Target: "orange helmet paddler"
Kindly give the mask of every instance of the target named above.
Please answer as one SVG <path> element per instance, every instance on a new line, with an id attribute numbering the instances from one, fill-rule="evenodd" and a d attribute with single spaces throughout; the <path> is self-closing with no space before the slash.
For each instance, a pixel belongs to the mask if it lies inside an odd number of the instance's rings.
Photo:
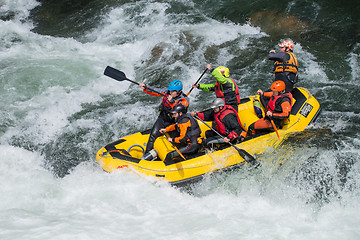
<path id="1" fill-rule="evenodd" d="M 285 90 L 285 83 L 282 81 L 279 80 L 274 82 L 273 83 L 271 86 L 271 90 L 274 91 L 281 92 Z"/>

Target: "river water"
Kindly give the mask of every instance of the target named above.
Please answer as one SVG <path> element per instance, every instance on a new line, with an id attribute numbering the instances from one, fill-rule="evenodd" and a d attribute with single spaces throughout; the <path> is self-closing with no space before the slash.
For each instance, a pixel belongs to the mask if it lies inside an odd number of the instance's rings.
<path id="1" fill-rule="evenodd" d="M 270 1 L 224 0 L 141 1 L 111 0 L 73 1 L 67 0 L 0 0 L 0 183 L 0 239 L 272 239 L 360 239 L 360 134 L 360 108 L 356 101 L 360 98 L 360 37 L 359 2 L 354 0 L 345 2 L 318 0 Z M 171 80 L 182 79 L 186 92 L 204 70 L 207 63 L 217 66 L 226 65 L 239 86 L 241 97 L 252 95 L 260 88 L 268 88 L 272 81 L 272 62 L 266 59 L 268 51 L 277 48 L 277 44 L 286 39 L 293 39 L 300 66 L 300 81 L 297 85 L 307 88 L 321 103 L 322 111 L 318 119 L 302 133 L 292 136 L 277 149 L 272 149 L 256 157 L 263 161 L 262 168 L 255 170 L 246 168 L 224 174 L 209 176 L 199 183 L 180 189 L 124 171 L 106 174 L 95 161 L 95 154 L 100 147 L 122 136 L 151 127 L 157 115 L 156 109 L 161 99 L 144 94 L 139 87 L 128 82 L 118 82 L 103 75 L 104 68 L 109 65 L 125 72 L 129 79 L 159 87 L 167 86 Z M 208 107 L 210 95 L 195 89 L 190 95 L 192 111 Z M 201 82 L 205 83 L 211 81 L 208 73 Z"/>

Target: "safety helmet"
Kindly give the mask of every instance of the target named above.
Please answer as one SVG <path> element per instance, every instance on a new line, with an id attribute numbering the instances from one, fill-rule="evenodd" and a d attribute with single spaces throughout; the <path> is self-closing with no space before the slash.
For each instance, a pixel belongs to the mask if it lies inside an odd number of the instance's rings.
<path id="1" fill-rule="evenodd" d="M 169 84 L 168 89 L 170 91 L 181 91 L 183 89 L 183 85 L 181 81 L 179 80 L 175 80 L 173 81 Z"/>
<path id="2" fill-rule="evenodd" d="M 287 40 L 285 41 L 284 41 L 280 44 L 278 45 L 281 47 L 286 47 L 290 49 L 292 52 L 294 49 L 294 45 L 292 41 Z"/>
<path id="3" fill-rule="evenodd" d="M 211 108 L 213 108 L 213 109 L 221 106 L 225 106 L 224 100 L 221 98 L 217 98 L 212 101 L 212 105 Z"/>
<path id="4" fill-rule="evenodd" d="M 227 77 L 229 77 L 229 69 L 224 66 L 220 66 L 214 69 L 218 71 L 224 76 Z"/>
<path id="5" fill-rule="evenodd" d="M 185 106 L 181 104 L 174 106 L 172 110 L 171 109 L 170 113 L 181 113 L 179 112 L 186 113 L 187 111 L 187 110 Z"/>
<path id="6" fill-rule="evenodd" d="M 281 92 L 285 90 L 285 83 L 282 81 L 279 80 L 272 83 L 274 84 L 271 85 L 271 89 L 272 91 L 276 91 Z"/>

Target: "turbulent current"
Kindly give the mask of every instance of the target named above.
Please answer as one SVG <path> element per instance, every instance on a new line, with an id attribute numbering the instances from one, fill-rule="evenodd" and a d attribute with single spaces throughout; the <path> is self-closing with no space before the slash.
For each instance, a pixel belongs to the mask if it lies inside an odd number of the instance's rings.
<path id="1" fill-rule="evenodd" d="M 358 1 L 310 0 L 277 1 L 221 0 L 136 1 L 118 0 L 0 0 L 0 239 L 234 239 L 338 239 L 351 240 L 360 239 L 360 108 L 357 101 L 360 97 L 360 5 Z M 267 59 L 268 52 L 286 39 L 294 40 L 296 54 L 300 64 L 298 86 L 307 88 L 320 102 L 322 111 L 318 119 L 303 132 L 292 136 L 279 147 L 256 157 L 263 162 L 262 167 L 255 170 L 246 168 L 222 174 L 206 176 L 203 180 L 184 189 L 175 187 L 124 171 L 106 174 L 95 161 L 95 154 L 102 146 L 120 137 L 151 127 L 156 117 L 160 98 L 144 94 L 139 87 L 129 82 L 119 82 L 102 75 L 108 65 L 124 71 L 129 79 L 158 87 L 166 87 L 171 80 L 181 79 L 186 92 L 198 78 L 208 63 L 227 66 L 239 87 L 241 97 L 252 95 L 260 88 L 267 89 L 273 80 L 272 62 Z M 190 95 L 191 110 L 200 110 L 209 106 L 210 94 L 195 89 Z M 212 81 L 208 73 L 201 82 L 208 83 Z"/>

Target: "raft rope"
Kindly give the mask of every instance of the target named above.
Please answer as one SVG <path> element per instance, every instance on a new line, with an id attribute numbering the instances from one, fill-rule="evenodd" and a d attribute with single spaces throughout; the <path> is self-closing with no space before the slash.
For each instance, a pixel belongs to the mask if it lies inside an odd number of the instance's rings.
<path id="1" fill-rule="evenodd" d="M 119 152 L 121 154 L 125 154 L 123 153 L 127 150 L 121 149 L 114 149 L 106 152 L 102 152 L 103 157 L 104 156 L 108 154 L 109 153 L 115 152 Z M 130 146 L 127 152 L 126 153 L 130 155 L 129 152 L 133 147 L 140 147 L 142 149 L 143 153 L 144 156 L 145 152 L 145 149 L 140 145 L 137 144 Z"/>
<path id="2" fill-rule="evenodd" d="M 131 146 L 130 146 L 127 152 L 130 152 L 131 148 L 136 147 L 136 146 L 141 148 L 143 151 L 143 157 L 145 154 L 145 149 L 140 145 L 136 144 Z"/>

